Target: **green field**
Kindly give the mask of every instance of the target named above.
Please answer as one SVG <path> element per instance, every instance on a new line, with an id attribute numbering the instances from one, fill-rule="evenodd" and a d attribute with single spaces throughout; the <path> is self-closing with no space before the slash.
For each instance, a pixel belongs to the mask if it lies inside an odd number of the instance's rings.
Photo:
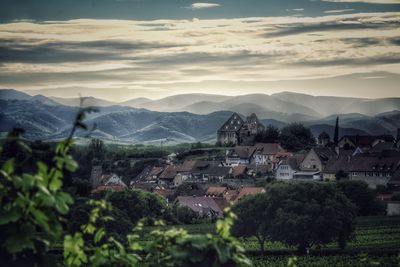
<path id="1" fill-rule="evenodd" d="M 342 267 L 347 266 L 380 266 L 385 267 L 400 266 L 400 217 L 386 217 L 381 216 L 377 217 L 358 217 L 355 239 L 349 242 L 345 251 L 340 251 L 335 244 L 330 244 L 318 250 L 312 250 L 309 256 L 297 256 L 297 266 L 317 267 L 332 266 Z M 296 254 L 296 248 L 285 247 L 282 243 L 268 243 L 266 246 L 266 256 L 263 257 L 257 256 L 259 247 L 255 238 L 240 240 L 246 250 L 253 261 L 255 266 L 269 266 L 274 267 L 287 266 L 288 259 Z M 190 233 L 195 234 L 214 232 L 214 225 L 210 224 L 199 224 L 197 225 L 192 225 L 176 226 L 185 229 Z M 149 227 L 147 230 L 153 229 L 153 227 Z"/>

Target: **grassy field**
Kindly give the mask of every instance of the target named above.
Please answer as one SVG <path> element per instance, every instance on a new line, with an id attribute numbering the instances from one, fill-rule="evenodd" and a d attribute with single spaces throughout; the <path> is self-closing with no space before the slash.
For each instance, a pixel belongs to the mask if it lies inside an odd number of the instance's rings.
<path id="1" fill-rule="evenodd" d="M 309 256 L 297 256 L 296 267 L 314 267 L 335 266 L 339 267 L 350 266 L 374 266 L 389 267 L 400 266 L 400 217 L 385 217 L 362 217 L 358 218 L 355 239 L 349 242 L 345 251 L 340 251 L 335 244 L 330 244 L 318 250 L 313 250 Z M 253 238 L 242 240 L 241 241 L 256 266 L 276 267 L 287 266 L 288 259 L 296 254 L 296 248 L 285 247 L 282 243 L 268 243 L 266 246 L 266 256 L 262 257 L 256 255 L 259 249 L 257 241 Z M 214 225 L 210 224 L 199 224 L 197 225 L 191 225 L 177 226 L 185 229 L 190 233 L 196 234 L 203 233 L 214 233 Z"/>

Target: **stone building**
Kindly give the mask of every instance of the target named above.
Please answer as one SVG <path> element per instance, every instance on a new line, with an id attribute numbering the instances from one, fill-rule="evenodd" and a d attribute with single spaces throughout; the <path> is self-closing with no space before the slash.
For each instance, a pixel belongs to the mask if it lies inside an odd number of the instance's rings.
<path id="1" fill-rule="evenodd" d="M 265 128 L 254 113 L 247 117 L 245 122 L 237 113 L 233 113 L 231 117 L 221 126 L 217 133 L 217 141 L 223 144 L 246 145 L 254 145 L 255 137 L 258 133 L 262 132 Z"/>
<path id="2" fill-rule="evenodd" d="M 238 145 L 239 143 L 239 131 L 240 129 L 244 123 L 243 119 L 236 113 L 233 113 L 229 119 L 224 123 L 218 131 L 217 134 L 217 141 L 221 143 L 222 144 L 231 144 Z"/>
<path id="3" fill-rule="evenodd" d="M 258 119 L 255 113 L 252 113 L 251 115 L 247 117 L 245 122 L 242 126 L 239 131 L 239 141 L 240 145 L 254 145 L 255 138 L 257 134 L 262 132 L 265 128 L 262 124 Z"/>

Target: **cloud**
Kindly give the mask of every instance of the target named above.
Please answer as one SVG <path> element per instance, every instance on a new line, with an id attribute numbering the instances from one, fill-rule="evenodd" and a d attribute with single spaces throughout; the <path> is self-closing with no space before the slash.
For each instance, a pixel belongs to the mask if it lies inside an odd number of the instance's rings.
<path id="1" fill-rule="evenodd" d="M 349 11 L 354 11 L 354 9 L 341 9 L 339 10 L 328 10 L 323 12 L 326 14 L 338 13 L 351 12 Z"/>
<path id="2" fill-rule="evenodd" d="M 295 8 L 293 9 L 286 9 L 286 11 L 304 11 L 304 8 Z"/>
<path id="3" fill-rule="evenodd" d="M 220 7 L 220 4 L 214 3 L 206 3 L 201 2 L 197 3 L 193 3 L 189 8 L 193 10 L 206 9 L 218 7 Z"/>
<path id="4" fill-rule="evenodd" d="M 400 4 L 400 0 L 323 0 L 321 1 L 328 2 L 342 2 L 347 3 L 358 2 L 362 3 L 379 4 Z"/>
<path id="5" fill-rule="evenodd" d="M 371 20 L 365 20 L 361 21 L 357 19 L 351 19 L 347 18 L 339 19 L 334 18 L 334 19 L 326 21 L 322 21 L 309 23 L 290 23 L 277 27 L 275 31 L 266 33 L 265 36 L 268 37 L 275 37 L 293 35 L 303 34 L 315 32 L 342 31 L 365 30 L 390 29 L 394 27 L 400 27 L 400 21 L 387 21 L 383 24 L 381 21 Z"/>
<path id="6" fill-rule="evenodd" d="M 81 87 L 110 89 L 110 98 L 114 98 L 112 89 L 121 88 L 135 89 L 140 88 L 150 88 L 154 92 L 163 89 L 163 94 L 174 92 L 174 86 L 182 92 L 203 88 L 206 93 L 224 89 L 227 93 L 234 82 L 243 85 L 242 90 L 261 90 L 278 81 L 303 80 L 313 80 L 359 72 L 390 72 L 400 74 L 400 37 L 398 31 L 400 24 L 400 13 L 385 13 L 333 14 L 328 16 L 314 17 L 260 17 L 210 20 L 162 20 L 146 21 L 124 20 L 91 20 L 51 21 L 39 23 L 33 22 L 16 22 L 0 25 L 0 88 L 35 89 L 64 88 Z M 168 28 L 168 32 L 158 30 L 160 28 Z M 375 79 L 383 83 L 386 83 L 386 79 Z"/>

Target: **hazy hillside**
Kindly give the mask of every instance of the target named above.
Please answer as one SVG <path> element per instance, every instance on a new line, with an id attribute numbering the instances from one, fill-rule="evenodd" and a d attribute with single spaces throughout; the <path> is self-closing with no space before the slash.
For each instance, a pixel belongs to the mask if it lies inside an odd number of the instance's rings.
<path id="1" fill-rule="evenodd" d="M 215 95 L 203 94 L 182 94 L 180 95 L 172 96 L 153 101 L 140 104 L 134 107 L 139 107 L 144 108 L 155 111 L 181 111 L 183 107 L 199 102 L 206 101 L 211 101 L 220 102 L 225 100 L 231 98 L 230 96 Z M 209 113 L 213 111 L 207 112 Z M 222 110 L 224 109 L 219 109 Z"/>
<path id="2" fill-rule="evenodd" d="M 33 97 L 27 94 L 16 90 L 10 89 L 0 89 L 0 99 L 5 100 L 11 99 L 20 100 L 29 100 Z"/>
<path id="3" fill-rule="evenodd" d="M 303 122 L 317 137 L 323 130 L 333 137 L 333 133 L 337 115 L 331 115 L 321 118 L 313 117 L 314 111 L 307 107 L 293 104 L 291 108 L 287 101 L 275 100 L 268 96 L 258 95 L 249 95 L 240 97 L 223 97 L 221 102 L 202 101 L 189 106 L 208 106 L 209 114 L 198 114 L 187 112 L 161 112 L 140 108 L 134 108 L 124 105 L 112 105 L 100 106 L 107 103 L 94 98 L 89 98 L 85 105 L 94 104 L 98 106 L 99 112 L 88 115 L 86 122 L 92 130 L 91 136 L 113 141 L 132 143 L 147 143 L 168 142 L 175 143 L 184 142 L 207 141 L 214 142 L 216 138 L 216 133 L 219 128 L 229 117 L 233 109 L 244 117 L 253 111 L 257 114 L 265 126 L 270 124 L 280 128 L 294 121 Z M 14 126 L 26 129 L 26 137 L 32 139 L 62 139 L 68 134 L 78 108 L 74 104 L 77 100 L 70 99 L 69 105 L 61 105 L 54 100 L 40 95 L 32 96 L 13 90 L 0 90 L 0 132 L 10 131 Z M 359 113 L 340 114 L 340 135 L 351 134 L 396 134 L 396 130 L 400 127 L 400 111 L 392 110 L 371 116 Z M 177 104 L 171 97 L 161 103 L 187 107 L 183 103 Z M 230 107 L 227 111 L 212 111 L 219 108 Z M 78 132 L 78 136 L 86 136 L 88 132 Z M 197 95 L 203 100 L 211 95 Z M 386 100 L 377 100 L 377 104 L 382 105 Z M 188 99 L 189 95 L 183 95 L 180 100 Z M 279 112 L 287 109 L 290 109 L 292 113 Z M 392 103 L 396 103 L 396 99 L 391 99 Z M 295 113 L 296 109 L 304 113 Z M 240 102 L 245 100 L 254 102 Z M 270 105 L 262 104 L 262 102 L 271 104 Z M 142 102 L 149 99 L 141 99 Z M 379 111 L 382 108 L 374 108 Z M 61 102 L 66 99 L 57 100 Z"/>
<path id="4" fill-rule="evenodd" d="M 92 97 L 85 97 L 84 106 L 100 106 L 102 107 L 116 105 L 138 108 L 143 108 L 154 111 L 167 112 L 180 112 L 184 111 L 197 114 L 207 114 L 218 111 L 232 111 L 247 115 L 251 113 L 255 113 L 262 119 L 273 119 L 286 122 L 299 121 L 305 121 L 322 119 L 335 114 L 342 114 L 374 116 L 378 114 L 395 110 L 400 110 L 400 98 L 367 99 L 342 97 L 320 96 L 314 96 L 303 94 L 288 92 L 284 92 L 271 95 L 261 94 L 252 94 L 237 96 L 230 96 L 203 94 L 184 94 L 167 97 L 157 100 L 153 100 L 146 98 L 137 98 L 119 103 L 115 103 L 105 100 Z M 31 99 L 30 95 L 9 89 L 7 90 L 0 90 L 0 99 L 15 99 L 24 100 Z M 51 97 L 47 98 L 48 104 L 52 104 L 51 101 L 69 106 L 80 106 L 80 98 L 67 98 Z M 40 101 L 45 101 L 45 97 L 41 96 Z"/>
<path id="5" fill-rule="evenodd" d="M 84 107 L 91 106 L 106 106 L 115 105 L 115 103 L 101 99 L 96 98 L 92 97 L 84 97 L 83 100 L 83 105 Z M 81 99 L 77 97 L 78 98 L 63 98 L 55 97 L 51 97 L 49 98 L 60 104 L 70 106 L 77 106 L 77 107 L 81 105 Z"/>
<path id="6" fill-rule="evenodd" d="M 358 113 L 366 115 L 373 115 L 394 110 L 400 110 L 400 98 L 367 99 L 323 96 L 316 96 L 287 92 L 281 92 L 283 93 L 273 94 L 272 97 L 282 100 L 297 104 L 303 104 L 321 114 L 324 116 L 328 116 L 334 114 L 339 114 Z"/>

